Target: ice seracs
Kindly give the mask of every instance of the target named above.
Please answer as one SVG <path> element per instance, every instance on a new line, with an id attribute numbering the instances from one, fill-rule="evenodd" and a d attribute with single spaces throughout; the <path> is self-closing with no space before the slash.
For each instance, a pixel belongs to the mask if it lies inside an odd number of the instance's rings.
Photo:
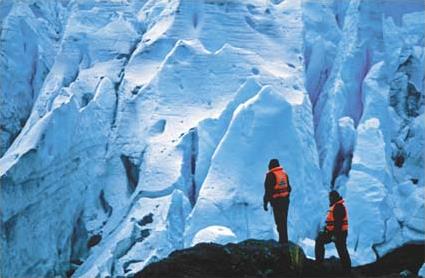
<path id="1" fill-rule="evenodd" d="M 76 277 L 132 275 L 151 262 L 166 256 L 174 250 L 203 241 L 238 241 L 248 238 L 277 238 L 272 215 L 262 210 L 263 183 L 269 158 L 278 157 L 288 173 L 293 190 L 289 212 L 289 236 L 292 241 L 305 244 L 307 255 L 312 256 L 312 241 L 324 220 L 328 189 L 333 188 L 344 194 L 350 217 L 349 248 L 355 264 L 368 263 L 405 242 L 423 241 L 424 237 L 424 128 L 424 27 L 424 6 L 422 1 L 393 2 L 347 1 L 226 1 L 70 1 L 52 3 L 4 1 L 0 3 L 1 39 L 1 144 L 0 149 L 1 201 L 1 277 L 72 275 Z"/>
<path id="2" fill-rule="evenodd" d="M 320 171 L 317 164 L 315 169 L 298 168 L 294 165 L 301 165 L 306 164 L 305 160 L 317 160 L 317 156 L 314 141 L 308 134 L 309 124 L 293 125 L 294 118 L 306 120 L 308 108 L 308 98 L 301 96 L 299 100 L 285 99 L 285 94 L 281 94 L 266 86 L 256 95 L 241 105 L 234 113 L 231 123 L 216 150 L 212 158 L 210 169 L 200 191 L 197 202 L 189 218 L 186 233 L 186 244 L 190 244 L 194 235 L 198 230 L 211 225 L 224 225 L 230 228 L 240 240 L 255 237 L 265 238 L 274 237 L 274 226 L 272 216 L 261 209 L 264 188 L 263 184 L 268 161 L 273 154 L 281 158 L 281 162 L 290 176 L 291 184 L 311 184 L 310 188 L 302 187 L 295 190 L 291 201 L 293 206 L 289 213 L 289 234 L 294 238 L 302 238 L 308 235 L 313 236 L 316 229 L 307 229 L 302 227 L 314 225 L 318 228 L 320 220 L 318 215 L 308 210 L 318 208 L 308 205 L 308 200 L 300 197 L 311 194 L 315 196 L 322 195 L 316 200 L 322 205 L 321 210 L 326 211 L 326 190 L 321 183 L 314 184 L 313 180 L 320 180 Z M 304 150 L 304 156 L 295 155 L 302 149 Z M 305 207 L 303 211 L 295 209 L 301 206 Z M 271 136 L 281 140 L 270 140 Z M 256 156 L 255 160 L 247 159 Z M 310 133 L 312 123 L 310 120 Z"/>

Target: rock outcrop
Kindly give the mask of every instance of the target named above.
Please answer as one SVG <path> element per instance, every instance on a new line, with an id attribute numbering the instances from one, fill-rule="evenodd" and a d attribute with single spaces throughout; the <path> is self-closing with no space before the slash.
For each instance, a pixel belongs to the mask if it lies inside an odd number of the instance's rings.
<path id="1" fill-rule="evenodd" d="M 149 265 L 142 271 L 136 274 L 136 278 L 153 277 L 281 277 L 410 277 L 415 277 L 422 264 L 425 245 L 421 244 L 409 244 L 392 251 L 374 263 L 353 268 L 351 274 L 344 273 L 339 264 L 339 260 L 334 257 L 325 260 L 322 265 L 318 265 L 312 260 L 306 257 L 302 249 L 298 246 L 292 243 L 285 249 L 275 241 L 247 240 L 240 243 L 222 245 L 211 243 L 201 243 L 191 248 L 175 251 L 167 258 Z"/>

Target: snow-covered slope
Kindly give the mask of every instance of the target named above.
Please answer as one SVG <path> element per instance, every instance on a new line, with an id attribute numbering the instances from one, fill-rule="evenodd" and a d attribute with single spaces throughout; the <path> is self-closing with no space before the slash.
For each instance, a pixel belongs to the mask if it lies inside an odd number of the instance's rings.
<path id="1" fill-rule="evenodd" d="M 269 158 L 278 157 L 289 174 L 293 189 L 289 214 L 289 235 L 291 240 L 302 243 L 311 256 L 311 242 L 323 221 L 327 207 L 327 191 L 335 187 L 345 196 L 350 216 L 349 249 L 356 264 L 371 262 L 392 248 L 411 241 L 425 241 L 424 200 L 424 3 L 412 0 L 397 4 L 392 1 L 298 1 L 178 1 L 69 1 L 46 2 L 42 1 L 0 1 L 1 39 L 1 149 L 5 152 L 0 161 L 1 189 L 1 277 L 34 277 L 70 274 L 81 277 L 130 275 L 139 271 L 148 263 L 166 256 L 172 251 L 205 240 L 221 242 L 276 238 L 272 214 L 262 210 L 263 181 Z"/>

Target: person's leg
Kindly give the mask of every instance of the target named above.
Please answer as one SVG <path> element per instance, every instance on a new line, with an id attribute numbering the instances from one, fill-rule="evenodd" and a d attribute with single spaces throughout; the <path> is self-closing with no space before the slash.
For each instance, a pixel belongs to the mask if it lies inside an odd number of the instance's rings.
<path id="1" fill-rule="evenodd" d="M 276 225 L 277 232 L 279 233 L 279 243 L 282 239 L 282 231 L 280 223 L 281 222 L 280 220 L 282 217 L 282 207 L 278 202 L 274 202 L 272 205 L 273 211 L 274 221 Z"/>
<path id="2" fill-rule="evenodd" d="M 325 253 L 325 248 L 324 246 L 331 241 L 330 233 L 320 232 L 316 239 L 315 246 L 315 258 L 316 262 L 320 263 L 323 262 Z"/>
<path id="3" fill-rule="evenodd" d="M 275 200 L 274 212 L 276 225 L 279 233 L 279 242 L 281 245 L 283 264 L 286 266 L 291 267 L 291 257 L 289 245 L 288 243 L 287 226 L 288 201 L 286 198 L 282 198 Z"/>
<path id="4" fill-rule="evenodd" d="M 281 220 L 282 232 L 282 239 L 281 243 L 283 244 L 287 244 L 288 242 L 287 222 L 288 211 L 289 205 L 289 198 L 283 198 L 282 207 L 282 216 Z"/>
<path id="5" fill-rule="evenodd" d="M 277 230 L 279 234 L 279 242 L 282 243 L 283 239 L 283 233 L 282 220 L 281 220 L 283 216 L 282 215 L 282 211 L 283 211 L 282 207 L 282 203 L 278 200 L 277 200 L 272 204 L 274 217 Z"/>
<path id="6" fill-rule="evenodd" d="M 347 272 L 351 270 L 351 261 L 350 256 L 347 249 L 346 243 L 347 233 L 344 233 L 339 236 L 336 239 L 335 245 L 339 256 L 340 258 L 341 264 L 345 272 L 346 270 Z"/>

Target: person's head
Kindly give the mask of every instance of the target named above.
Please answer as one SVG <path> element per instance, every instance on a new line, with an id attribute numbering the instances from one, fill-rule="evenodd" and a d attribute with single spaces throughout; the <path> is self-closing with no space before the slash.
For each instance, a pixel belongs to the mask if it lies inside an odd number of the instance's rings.
<path id="1" fill-rule="evenodd" d="M 340 200 L 341 198 L 340 194 L 335 190 L 333 190 L 329 192 L 329 201 L 331 205 Z"/>
<path id="2" fill-rule="evenodd" d="M 273 168 L 278 167 L 280 166 L 279 161 L 278 159 L 271 159 L 269 162 L 268 169 L 269 167 L 269 170 Z"/>

